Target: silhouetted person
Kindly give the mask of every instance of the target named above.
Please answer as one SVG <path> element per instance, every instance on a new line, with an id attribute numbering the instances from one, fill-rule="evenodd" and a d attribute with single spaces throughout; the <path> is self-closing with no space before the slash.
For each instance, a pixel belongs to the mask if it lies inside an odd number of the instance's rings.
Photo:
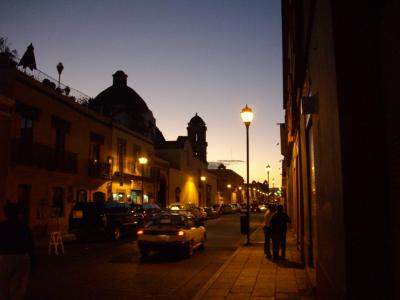
<path id="1" fill-rule="evenodd" d="M 281 260 L 285 260 L 286 241 L 287 223 L 290 223 L 291 221 L 290 217 L 283 211 L 283 206 L 278 204 L 277 211 L 271 219 L 270 224 L 271 230 L 271 234 L 273 245 L 273 259 L 278 261 L 279 257 L 279 250 L 281 250 Z"/>
<path id="2" fill-rule="evenodd" d="M 6 217 L 6 221 L 0 222 L 0 300 L 14 300 L 23 299 L 27 287 L 30 271 L 34 269 L 34 249 L 32 235 L 30 229 L 26 224 L 19 221 L 18 216 L 19 214 L 17 204 L 7 202 L 3 209 Z"/>
<path id="3" fill-rule="evenodd" d="M 273 216 L 276 212 L 275 206 L 271 204 L 267 206 L 269 207 L 268 208 L 264 215 L 264 228 L 263 226 L 264 232 L 265 241 L 264 244 L 264 253 L 267 258 L 271 258 L 271 249 L 270 245 L 271 241 L 271 231 L 270 222 Z"/>

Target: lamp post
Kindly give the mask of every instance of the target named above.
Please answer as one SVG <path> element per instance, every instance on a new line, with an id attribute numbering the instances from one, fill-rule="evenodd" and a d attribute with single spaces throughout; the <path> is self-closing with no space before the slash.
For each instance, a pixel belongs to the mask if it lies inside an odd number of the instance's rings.
<path id="1" fill-rule="evenodd" d="M 266 166 L 267 174 L 268 188 L 270 183 L 269 179 L 269 175 L 271 168 L 269 164 Z"/>
<path id="2" fill-rule="evenodd" d="M 200 193 L 201 197 L 201 203 L 199 203 L 199 206 L 204 206 L 205 200 L 205 194 L 204 183 L 206 180 L 206 176 L 202 176 L 200 177 L 201 185 L 201 195 Z M 204 194 L 203 192 L 204 190 Z"/>
<path id="3" fill-rule="evenodd" d="M 249 189 L 249 127 L 252 121 L 253 117 L 253 110 L 246 105 L 245 108 L 243 108 L 241 112 L 241 116 L 242 120 L 246 127 L 246 144 L 247 170 L 247 174 L 246 201 L 247 206 L 246 213 L 246 225 L 247 241 L 246 245 L 250 245 L 250 216 Z"/>
<path id="4" fill-rule="evenodd" d="M 57 65 L 57 70 L 59 75 L 58 82 L 58 88 L 60 88 L 60 77 L 64 67 L 63 66 L 61 62 L 60 61 Z"/>
<path id="5" fill-rule="evenodd" d="M 142 195 L 142 204 L 144 204 L 144 167 L 147 163 L 148 161 L 147 157 L 141 156 L 143 157 L 139 157 L 139 164 L 141 164 L 142 168 L 142 175 L 141 173 L 142 177 L 141 189 Z"/>

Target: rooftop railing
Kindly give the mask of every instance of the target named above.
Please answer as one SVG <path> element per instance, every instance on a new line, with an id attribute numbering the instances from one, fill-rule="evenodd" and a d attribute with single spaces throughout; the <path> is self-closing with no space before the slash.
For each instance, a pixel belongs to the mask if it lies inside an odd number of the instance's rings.
<path id="1" fill-rule="evenodd" d="M 53 89 L 63 95 L 68 97 L 72 100 L 78 103 L 83 105 L 87 105 L 88 101 L 93 98 L 75 89 L 68 86 L 47 74 L 37 69 L 30 70 L 30 69 L 21 67 L 23 66 L 16 66 L 16 69 L 23 73 L 48 87 Z M 21 58 L 17 56 L 17 55 L 13 55 L 17 65 Z"/>

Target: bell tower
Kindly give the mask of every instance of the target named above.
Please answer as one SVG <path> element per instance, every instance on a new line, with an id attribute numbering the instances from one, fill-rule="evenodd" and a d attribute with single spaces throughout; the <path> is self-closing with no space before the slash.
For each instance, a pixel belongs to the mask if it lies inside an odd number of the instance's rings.
<path id="1" fill-rule="evenodd" d="M 206 141 L 206 132 L 207 128 L 205 122 L 200 118 L 196 112 L 196 115 L 192 118 L 188 124 L 187 131 L 189 139 L 193 149 L 193 153 L 195 157 L 207 163 L 207 148 L 208 144 Z"/>

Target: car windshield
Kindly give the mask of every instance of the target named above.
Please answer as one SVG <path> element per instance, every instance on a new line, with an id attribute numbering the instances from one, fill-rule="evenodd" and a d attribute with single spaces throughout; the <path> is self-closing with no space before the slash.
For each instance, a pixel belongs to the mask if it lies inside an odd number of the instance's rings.
<path id="1" fill-rule="evenodd" d="M 157 217 L 148 222 L 146 226 L 148 228 L 156 227 L 159 228 L 163 228 L 165 227 L 170 228 L 185 227 L 186 225 L 186 217 L 182 215 L 161 215 Z"/>

